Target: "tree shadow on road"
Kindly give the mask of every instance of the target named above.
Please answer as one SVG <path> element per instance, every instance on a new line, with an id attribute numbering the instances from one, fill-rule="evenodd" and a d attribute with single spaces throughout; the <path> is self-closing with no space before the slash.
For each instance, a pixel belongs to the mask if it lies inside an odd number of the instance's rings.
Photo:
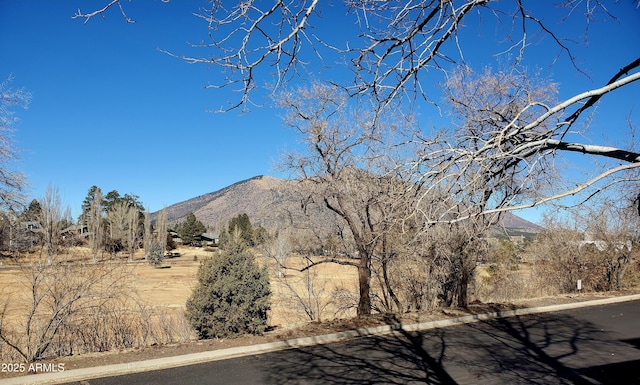
<path id="1" fill-rule="evenodd" d="M 420 336 L 412 336 L 408 339 L 401 335 L 377 336 L 364 337 L 346 342 L 300 348 L 283 352 L 274 361 L 268 371 L 267 382 L 273 384 L 387 384 L 416 384 L 420 383 L 437 384 L 452 384 L 456 383 L 443 368 L 442 363 L 446 356 L 446 345 L 444 341 L 444 331 L 437 331 L 430 337 L 435 343 L 427 351 Z"/>
<path id="2" fill-rule="evenodd" d="M 538 314 L 533 316 L 501 318 L 465 326 L 480 333 L 473 334 L 483 336 L 472 344 L 473 348 L 486 353 L 487 360 L 485 370 L 494 370 L 500 372 L 502 378 L 508 378 L 514 382 L 547 384 L 551 383 L 570 384 L 640 384 L 640 370 L 629 370 L 635 363 L 640 362 L 640 351 L 627 341 L 621 340 L 614 333 L 605 331 L 600 326 L 563 314 Z M 494 342 L 488 343 L 487 338 Z"/>
<path id="3" fill-rule="evenodd" d="M 605 383 L 640 383 L 640 378 L 618 372 L 614 378 L 601 375 L 618 367 L 628 370 L 627 364 L 640 360 L 640 350 L 604 332 L 597 326 L 564 314 L 544 314 L 532 316 L 504 318 L 421 332 L 408 332 L 400 326 L 393 334 L 382 336 L 368 336 L 346 342 L 301 348 L 279 353 L 266 371 L 266 382 L 276 384 L 437 384 L 582 384 Z"/>

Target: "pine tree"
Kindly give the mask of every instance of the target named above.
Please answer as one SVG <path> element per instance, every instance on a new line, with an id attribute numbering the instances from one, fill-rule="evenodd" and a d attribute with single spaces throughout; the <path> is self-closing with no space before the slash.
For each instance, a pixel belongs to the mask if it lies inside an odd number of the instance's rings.
<path id="1" fill-rule="evenodd" d="M 230 219 L 228 223 L 227 230 L 229 235 L 233 234 L 237 231 L 247 246 L 253 246 L 257 243 L 254 242 L 254 230 L 248 215 L 244 213 Z"/>
<path id="2" fill-rule="evenodd" d="M 183 244 L 187 245 L 192 243 L 196 237 L 207 231 L 203 223 L 198 220 L 193 213 L 189 213 L 186 218 L 184 222 L 180 225 L 180 229 L 179 234 L 182 240 Z"/>

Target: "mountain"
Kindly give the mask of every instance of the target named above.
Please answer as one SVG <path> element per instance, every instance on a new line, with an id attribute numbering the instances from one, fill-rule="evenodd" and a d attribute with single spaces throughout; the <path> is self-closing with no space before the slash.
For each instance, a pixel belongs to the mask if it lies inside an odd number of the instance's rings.
<path id="1" fill-rule="evenodd" d="M 502 213 L 498 225 L 500 227 L 511 230 L 520 230 L 520 231 L 536 233 L 541 231 L 543 228 L 536 224 L 522 218 L 509 211 Z"/>
<path id="2" fill-rule="evenodd" d="M 284 193 L 280 193 L 288 181 L 267 176 L 258 176 L 238 182 L 217 191 L 206 194 L 166 207 L 168 224 L 172 224 L 183 221 L 188 214 L 192 212 L 208 228 L 218 230 L 223 226 L 233 217 L 239 214 L 246 213 L 254 226 L 261 225 L 266 228 L 275 228 L 286 219 L 285 215 L 291 202 L 283 198 Z M 153 218 L 158 213 L 154 213 Z"/>
<path id="3" fill-rule="evenodd" d="M 239 214 L 246 213 L 254 226 L 260 225 L 271 231 L 288 228 L 302 222 L 300 206 L 300 201 L 286 188 L 291 182 L 281 179 L 261 175 L 246 180 L 240 181 L 217 191 L 202 195 L 167 207 L 167 219 L 169 224 L 173 224 L 183 221 L 191 211 L 207 228 L 218 231 L 224 227 L 231 218 Z M 518 232 L 535 233 L 540 231 L 541 227 L 509 212 L 502 213 L 498 228 L 510 230 L 506 233 Z M 319 227 L 330 222 L 327 211 L 314 213 L 314 226 Z M 158 214 L 154 212 L 152 219 Z"/>

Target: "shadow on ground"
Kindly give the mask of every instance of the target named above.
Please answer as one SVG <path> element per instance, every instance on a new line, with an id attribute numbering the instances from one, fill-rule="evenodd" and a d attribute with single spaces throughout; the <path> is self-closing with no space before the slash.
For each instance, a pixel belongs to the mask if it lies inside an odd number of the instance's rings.
<path id="1" fill-rule="evenodd" d="M 640 352 L 637 348 L 638 339 L 622 340 L 596 325 L 563 314 L 544 314 L 533 316 L 505 318 L 416 333 L 400 329 L 392 335 L 361 338 L 344 343 L 310 347 L 276 353 L 265 367 L 265 383 L 276 384 L 540 384 L 640 384 Z"/>

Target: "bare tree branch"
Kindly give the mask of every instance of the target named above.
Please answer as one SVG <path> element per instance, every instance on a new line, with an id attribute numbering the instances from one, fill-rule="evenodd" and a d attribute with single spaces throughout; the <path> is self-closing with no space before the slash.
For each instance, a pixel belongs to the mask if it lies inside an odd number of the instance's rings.
<path id="1" fill-rule="evenodd" d="M 553 63 L 565 54 L 577 71 L 581 73 L 567 37 L 558 35 L 549 23 L 525 7 L 522 1 L 496 2 L 488 0 L 459 0 L 453 1 L 415 0 L 397 3 L 372 0 L 348 1 L 322 5 L 316 0 L 263 3 L 252 0 L 229 3 L 212 0 L 208 9 L 201 10 L 196 16 L 206 24 L 207 40 L 191 46 L 207 53 L 200 55 L 177 55 L 164 51 L 187 62 L 217 66 L 224 71 L 224 78 L 206 86 L 210 88 L 232 87 L 239 91 L 240 98 L 219 109 L 225 111 L 236 108 L 247 108 L 254 103 L 251 96 L 261 85 L 261 78 L 274 92 L 292 80 L 312 76 L 326 66 L 343 66 L 352 73 L 352 78 L 334 83 L 349 91 L 350 96 L 367 97 L 383 106 L 396 101 L 413 103 L 418 100 L 439 101 L 423 83 L 447 73 L 454 67 L 465 63 L 464 51 L 473 42 L 459 33 L 464 27 L 488 20 L 506 28 L 498 30 L 497 39 L 513 43 L 509 49 L 497 48 L 495 54 L 508 56 L 515 47 L 519 50 L 514 60 L 515 65 L 521 62 L 528 47 L 540 39 L 549 37 L 560 52 L 549 60 Z M 333 36 L 314 33 L 314 26 L 325 22 L 325 11 L 342 17 L 345 25 L 354 25 L 353 36 Z M 602 11 L 609 17 L 614 17 L 599 0 L 582 4 L 567 0 L 561 3 L 569 16 L 580 6 L 586 6 L 585 18 L 587 25 L 596 12 Z M 102 16 L 117 4 L 126 22 L 131 22 L 119 0 L 112 0 L 100 9 L 85 14 L 79 10 L 74 17 L 84 19 L 85 24 L 97 15 Z"/>
<path id="2" fill-rule="evenodd" d="M 593 145 L 577 143 L 564 142 L 557 140 L 550 139 L 543 142 L 541 148 L 542 150 L 549 149 L 565 151 L 577 152 L 585 154 L 600 156 L 615 159 L 633 163 L 640 163 L 640 153 L 629 151 L 614 147 L 597 145 Z"/>
<path id="3" fill-rule="evenodd" d="M 112 7 L 116 5 L 119 7 L 122 16 L 127 23 L 135 23 L 135 21 L 128 17 L 122 5 L 120 0 L 112 0 L 102 8 L 92 12 L 87 13 L 83 13 L 79 8 L 76 13 L 72 18 L 73 19 L 83 18 L 86 25 L 90 20 L 92 18 L 96 16 L 100 16 L 104 18 L 104 14 Z"/>

